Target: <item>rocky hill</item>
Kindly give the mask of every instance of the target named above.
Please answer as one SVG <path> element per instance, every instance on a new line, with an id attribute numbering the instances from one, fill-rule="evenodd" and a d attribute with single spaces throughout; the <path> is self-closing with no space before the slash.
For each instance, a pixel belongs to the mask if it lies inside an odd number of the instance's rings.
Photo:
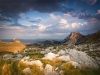
<path id="1" fill-rule="evenodd" d="M 96 32 L 91 34 L 85 35 L 80 34 L 82 33 L 76 32 L 71 32 L 70 35 L 63 40 L 62 39 L 62 44 L 69 45 L 83 44 L 86 44 L 91 43 L 98 40 L 99 38 L 100 40 L 100 30 Z"/>
<path id="2" fill-rule="evenodd" d="M 26 46 L 20 42 L 17 38 L 14 38 L 12 42 L 6 42 L 0 41 L 0 52 L 7 52 L 5 51 L 10 52 L 19 51 L 23 50 Z"/>
<path id="3" fill-rule="evenodd" d="M 71 32 L 70 35 L 63 40 L 62 39 L 62 43 L 68 45 L 72 45 L 77 44 L 82 42 L 87 38 L 85 36 L 78 32 Z"/>

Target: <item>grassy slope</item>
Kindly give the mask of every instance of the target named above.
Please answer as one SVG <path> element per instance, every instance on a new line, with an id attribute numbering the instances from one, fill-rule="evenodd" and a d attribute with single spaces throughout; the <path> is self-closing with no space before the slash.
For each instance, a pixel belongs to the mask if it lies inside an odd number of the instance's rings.
<path id="1" fill-rule="evenodd" d="M 0 52 L 4 52 L 8 51 L 9 52 L 14 52 L 16 50 L 20 51 L 24 49 L 25 47 L 26 46 L 21 43 L 11 42 L 0 42 Z"/>
<path id="2" fill-rule="evenodd" d="M 96 40 L 100 39 L 100 32 L 99 32 L 95 34 L 90 38 L 86 41 L 85 40 L 84 44 L 92 43 L 94 41 L 98 41 Z"/>

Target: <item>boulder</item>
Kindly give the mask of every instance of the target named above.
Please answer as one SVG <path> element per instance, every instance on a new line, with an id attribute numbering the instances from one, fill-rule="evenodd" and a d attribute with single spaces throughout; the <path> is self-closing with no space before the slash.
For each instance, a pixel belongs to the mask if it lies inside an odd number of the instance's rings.
<path id="1" fill-rule="evenodd" d="M 56 58 L 56 57 L 60 55 L 52 53 L 51 53 L 49 53 L 45 55 L 46 56 L 42 58 L 45 59 L 47 59 L 52 60 Z"/>
<path id="2" fill-rule="evenodd" d="M 71 49 L 68 51 L 66 51 L 66 55 L 69 55 L 70 60 L 74 62 L 76 62 L 82 66 L 82 67 L 95 68 L 99 68 L 99 67 L 96 61 L 91 57 L 84 52 L 80 51 L 78 51 L 75 49 Z M 63 58 L 62 56 L 61 58 Z"/>
<path id="3" fill-rule="evenodd" d="M 22 70 L 22 74 L 23 73 L 26 75 L 32 75 L 31 69 L 28 67 L 29 68 L 24 68 L 26 69 Z"/>
<path id="4" fill-rule="evenodd" d="M 56 71 L 54 71 L 54 69 L 50 64 L 46 64 L 44 71 L 44 75 L 58 75 L 60 74 Z"/>
<path id="5" fill-rule="evenodd" d="M 59 59 L 65 61 L 71 61 L 70 56 L 68 55 L 64 55 L 60 56 L 56 59 Z"/>

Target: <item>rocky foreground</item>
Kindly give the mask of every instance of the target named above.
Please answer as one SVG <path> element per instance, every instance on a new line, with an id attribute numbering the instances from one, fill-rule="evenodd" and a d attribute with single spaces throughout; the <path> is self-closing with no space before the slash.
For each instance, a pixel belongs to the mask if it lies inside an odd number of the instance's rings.
<path id="1" fill-rule="evenodd" d="M 10 53 L 2 54 L 0 55 L 2 62 L 7 62 L 8 63 L 3 64 L 4 63 L 0 63 L 0 69 L 6 68 L 10 69 L 13 64 L 14 69 L 15 67 L 17 71 L 18 69 L 17 75 L 87 75 L 85 74 L 90 75 L 99 75 L 100 73 L 98 70 L 100 67 L 100 42 L 92 44 L 90 44 L 69 46 L 65 46 L 63 45 L 59 46 L 55 46 L 44 48 L 40 49 L 42 48 L 27 48 L 20 52 L 16 51 L 12 52 L 14 53 Z M 8 60 L 10 60 L 9 65 L 8 62 Z M 97 73 L 94 73 L 94 71 L 97 71 Z M 0 70 L 1 71 L 0 73 L 4 72 L 1 70 Z M 10 70 L 7 71 L 11 72 Z M 100 41 L 99 39 L 98 41 Z M 17 72 L 13 72 L 15 73 Z M 10 73 L 9 75 L 11 75 Z M 17 74 L 13 74 L 15 75 Z"/>

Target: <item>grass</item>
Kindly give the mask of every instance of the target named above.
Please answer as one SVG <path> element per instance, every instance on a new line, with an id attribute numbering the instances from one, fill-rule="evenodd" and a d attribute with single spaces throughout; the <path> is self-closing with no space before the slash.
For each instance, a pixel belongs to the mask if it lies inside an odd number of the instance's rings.
<path id="1" fill-rule="evenodd" d="M 20 51 L 24 49 L 26 46 L 21 43 L 11 42 L 0 42 L 0 52 L 6 52 L 4 51 L 13 52 L 16 50 Z"/>
<path id="2" fill-rule="evenodd" d="M 30 56 L 30 58 L 35 59 L 39 59 L 44 57 L 44 54 L 43 54 L 39 52 L 28 52 L 24 54 L 21 55 L 26 56 Z"/>
<path id="3" fill-rule="evenodd" d="M 54 67 L 52 68 L 60 67 L 61 65 L 62 64 L 66 62 L 59 59 L 53 59 L 52 61 L 47 59 L 41 59 L 41 61 L 44 65 L 45 68 L 46 64 L 50 64 L 50 65 Z"/>
<path id="4" fill-rule="evenodd" d="M 86 44 L 87 44 L 98 40 L 99 38 L 100 40 L 100 32 L 96 34 L 92 37 L 83 43 Z"/>
<path id="5" fill-rule="evenodd" d="M 42 70 L 38 67 L 39 66 L 35 64 L 31 66 L 30 65 L 31 72 L 32 70 L 32 75 L 43 75 L 43 70 Z"/>
<path id="6" fill-rule="evenodd" d="M 67 63 L 63 65 L 59 68 L 64 71 L 61 75 L 100 75 L 100 69 L 95 69 L 83 68 L 81 69 L 77 67 L 78 68 L 74 68 L 70 62 L 69 64 Z"/>
<path id="7" fill-rule="evenodd" d="M 22 71 L 26 68 L 29 67 L 32 73 L 32 75 L 43 75 L 43 70 L 42 70 L 35 64 L 30 66 L 26 64 L 22 63 L 24 62 L 19 61 L 5 60 L 0 59 L 0 75 L 26 75 L 28 74 L 24 74 Z M 46 60 L 41 60 L 44 65 L 49 64 L 53 66 L 53 68 L 59 67 L 59 70 L 63 70 L 63 73 L 60 75 L 100 75 L 100 69 L 95 69 L 83 68 L 81 69 L 77 67 L 78 68 L 74 68 L 71 63 L 67 63 L 57 59 L 52 60 L 54 61 Z"/>

